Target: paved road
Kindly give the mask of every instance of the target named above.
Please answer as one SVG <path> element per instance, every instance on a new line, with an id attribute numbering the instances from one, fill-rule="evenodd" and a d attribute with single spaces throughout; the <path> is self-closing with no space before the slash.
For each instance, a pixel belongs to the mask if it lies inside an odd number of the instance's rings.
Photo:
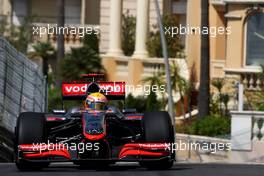
<path id="1" fill-rule="evenodd" d="M 131 164 L 121 163 L 116 166 L 113 166 L 107 169 L 103 170 L 82 170 L 78 167 L 73 165 L 64 165 L 66 164 L 53 165 L 41 171 L 35 171 L 21 172 L 17 170 L 14 164 L 0 164 L 0 175 L 3 176 L 65 176 L 90 176 L 88 175 L 97 176 L 127 176 L 164 176 L 264 176 L 264 165 L 238 165 L 216 164 L 175 164 L 173 168 L 169 170 L 163 171 L 153 171 L 147 170 L 138 166 L 137 164 L 133 163 Z"/>

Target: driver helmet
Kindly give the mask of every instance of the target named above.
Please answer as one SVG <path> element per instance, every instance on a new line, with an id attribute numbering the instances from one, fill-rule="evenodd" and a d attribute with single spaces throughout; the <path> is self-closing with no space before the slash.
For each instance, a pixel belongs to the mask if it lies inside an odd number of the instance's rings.
<path id="1" fill-rule="evenodd" d="M 105 110 L 106 108 L 106 106 L 108 102 L 107 98 L 101 93 L 92 93 L 88 95 L 85 101 L 85 106 L 86 110 L 88 107 L 88 109 L 97 110 Z"/>

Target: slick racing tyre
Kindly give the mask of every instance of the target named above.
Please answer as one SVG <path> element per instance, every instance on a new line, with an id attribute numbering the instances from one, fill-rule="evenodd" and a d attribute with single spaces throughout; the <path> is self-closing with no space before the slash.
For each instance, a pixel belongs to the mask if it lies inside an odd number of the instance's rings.
<path id="1" fill-rule="evenodd" d="M 40 169 L 48 165 L 48 163 L 35 163 L 27 162 L 22 159 L 18 158 L 18 146 L 21 144 L 26 144 L 41 143 L 46 142 L 46 138 L 45 121 L 46 123 L 45 117 L 43 113 L 29 112 L 25 112 L 20 114 L 17 120 L 17 124 L 15 130 L 15 150 L 14 148 L 15 154 L 15 161 L 16 165 L 19 170 L 31 170 Z"/>
<path id="2" fill-rule="evenodd" d="M 142 121 L 143 135 L 144 141 L 147 143 L 173 143 L 174 141 L 174 131 L 170 116 L 167 112 L 163 111 L 159 111 L 157 112 L 147 112 L 145 113 Z M 173 165 L 174 159 L 174 155 L 172 155 L 172 159 L 166 159 L 158 161 L 141 161 L 140 164 L 141 166 L 146 167 L 150 169 L 168 169 L 172 167 Z"/>

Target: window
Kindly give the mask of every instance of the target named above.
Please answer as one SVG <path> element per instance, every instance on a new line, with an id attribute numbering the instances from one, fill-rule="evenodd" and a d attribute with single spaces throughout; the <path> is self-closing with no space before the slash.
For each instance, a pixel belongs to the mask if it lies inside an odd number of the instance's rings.
<path id="1" fill-rule="evenodd" d="M 261 64 L 264 64 L 264 13 L 258 12 L 248 18 L 246 29 L 246 65 L 249 66 L 257 66 Z"/>

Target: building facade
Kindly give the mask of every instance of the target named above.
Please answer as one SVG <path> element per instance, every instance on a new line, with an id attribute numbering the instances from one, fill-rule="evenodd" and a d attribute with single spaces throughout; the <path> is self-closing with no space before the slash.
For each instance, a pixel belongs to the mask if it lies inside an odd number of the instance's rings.
<path id="1" fill-rule="evenodd" d="M 257 74 L 261 71 L 260 66 L 264 61 L 264 52 L 263 48 L 264 42 L 263 38 L 264 30 L 264 15 L 263 10 L 264 4 L 264 0 L 211 0 L 209 7 L 209 27 L 221 27 L 225 28 L 229 27 L 231 31 L 230 34 L 222 35 L 218 35 L 215 37 L 210 37 L 210 69 L 211 79 L 216 78 L 224 78 L 227 83 L 225 90 L 227 92 L 234 93 L 235 89 L 235 82 L 239 81 L 239 82 L 244 83 L 246 89 L 252 91 L 258 90 L 262 84 L 261 80 Z M 200 56 L 200 35 L 187 35 L 186 48 L 187 61 L 189 66 L 194 65 L 199 80 Z M 200 13 L 201 15 L 200 1 L 192 0 L 188 0 L 187 11 L 187 24 L 194 26 L 200 25 Z"/>

